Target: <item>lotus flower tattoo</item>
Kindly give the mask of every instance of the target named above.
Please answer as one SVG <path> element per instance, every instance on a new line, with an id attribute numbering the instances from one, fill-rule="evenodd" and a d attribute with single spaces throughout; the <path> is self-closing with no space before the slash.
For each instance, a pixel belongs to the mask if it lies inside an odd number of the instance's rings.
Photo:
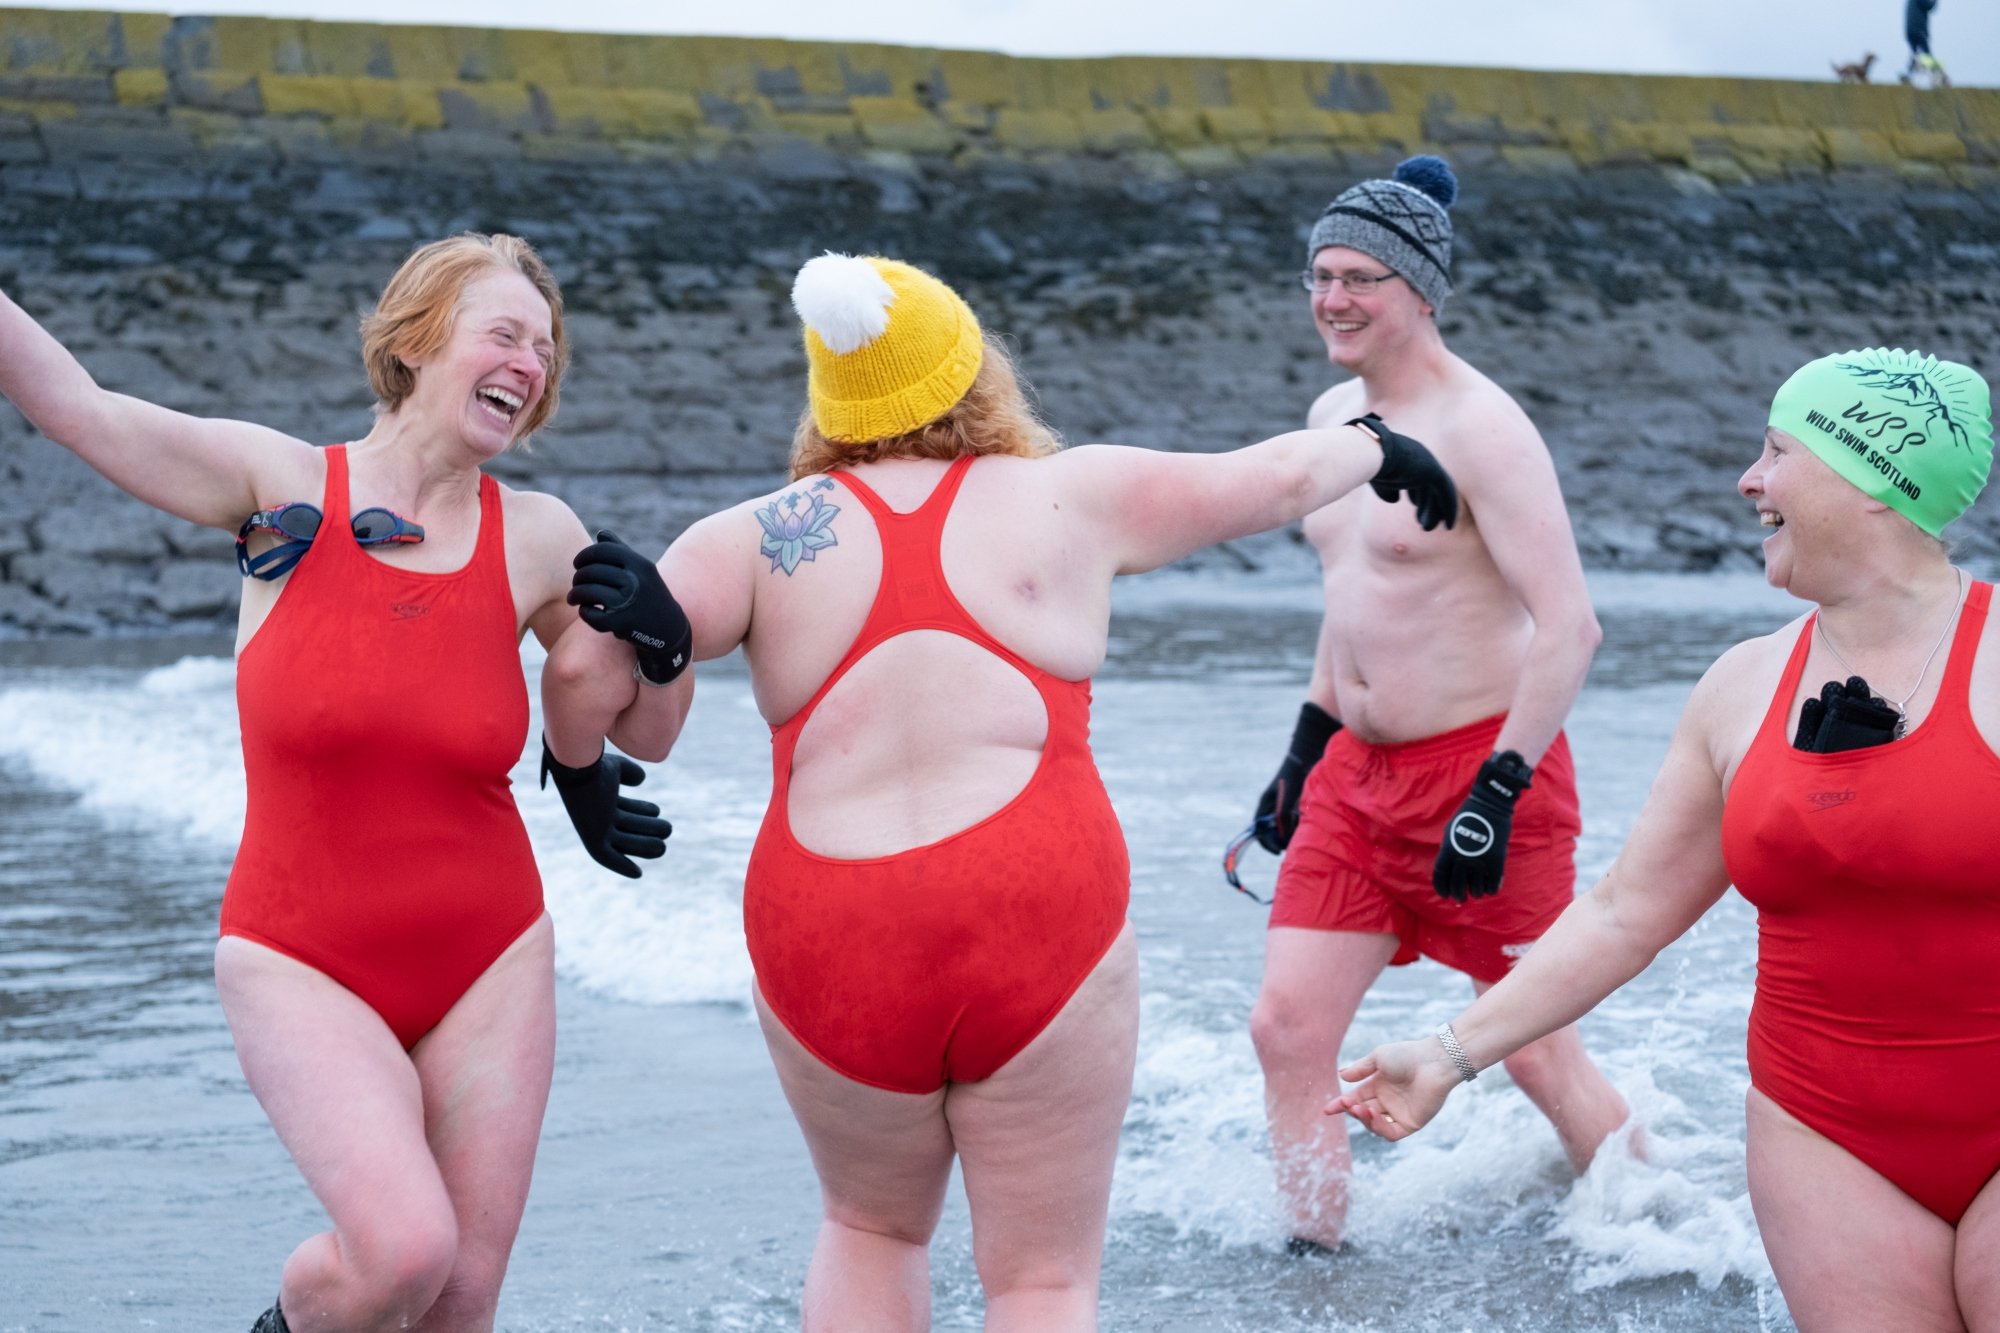
<path id="1" fill-rule="evenodd" d="M 828 504 L 818 491 L 835 489 L 830 481 L 820 479 L 804 492 L 792 492 L 755 513 L 763 531 L 759 552 L 771 559 L 771 572 L 783 571 L 789 577 L 801 563 L 815 560 L 817 551 L 839 544 L 829 525 L 840 511 L 838 506 Z"/>

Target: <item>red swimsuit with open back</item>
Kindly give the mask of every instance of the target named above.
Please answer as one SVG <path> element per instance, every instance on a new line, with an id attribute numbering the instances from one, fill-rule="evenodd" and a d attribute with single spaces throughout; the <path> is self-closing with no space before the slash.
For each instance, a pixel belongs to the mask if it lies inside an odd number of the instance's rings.
<path id="1" fill-rule="evenodd" d="M 785 1028 L 823 1063 L 852 1080 L 895 1091 L 921 1093 L 990 1077 L 1043 1030 L 1102 959 L 1123 927 L 1129 892 L 1129 865 L 1123 837 L 1089 749 L 1090 682 L 1059 679 L 1009 650 L 978 625 L 949 589 L 940 559 L 940 534 L 972 458 L 960 458 L 918 510 L 898 514 L 851 474 L 833 474 L 872 514 L 882 545 L 882 572 L 872 609 L 848 652 L 804 707 L 773 730 L 773 794 L 745 876 L 745 929 L 761 995 Z M 1010 664 L 1035 686 L 1047 712 L 1047 737 L 1039 764 L 1026 786 L 1001 809 L 967 828 L 923 846 L 873 858 L 839 859 L 813 853 L 794 839 L 786 812 L 793 756 L 801 731 L 830 690 L 870 651 L 893 637 L 922 629 L 959 635 Z"/>
<path id="2" fill-rule="evenodd" d="M 500 489 L 491 477 L 480 478 L 480 527 L 473 557 L 456 572 L 424 573 L 390 565 L 367 554 L 351 536 L 345 447 L 326 449 L 327 478 L 319 533 L 237 662 L 237 689 L 248 797 L 244 835 L 224 895 L 220 932 L 270 947 L 331 977 L 373 1007 L 406 1048 L 413 1047 L 543 911 L 541 881 L 510 787 L 509 772 L 523 751 L 530 715 L 506 565 Z"/>
<path id="3" fill-rule="evenodd" d="M 1723 851 L 1733 883 L 1758 910 L 1760 952 L 1747 1051 L 1753 1084 L 1788 1113 L 1844 1149 L 1954 1226 L 2000 1167 L 2000 833 L 2000 762 L 1978 731 L 1968 704 L 1972 669 L 1992 586 L 1975 583 L 1966 599 L 1936 701 L 1925 720 L 1901 741 L 1827 756 L 1793 749 L 1786 726 L 1810 646 L 1816 615 L 1802 630 L 1772 704 L 1730 787 L 1723 820 Z"/>

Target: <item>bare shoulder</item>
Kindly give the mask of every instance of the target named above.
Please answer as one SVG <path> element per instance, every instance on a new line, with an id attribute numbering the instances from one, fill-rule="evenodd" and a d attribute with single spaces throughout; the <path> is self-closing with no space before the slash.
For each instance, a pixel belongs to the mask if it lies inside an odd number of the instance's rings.
<path id="1" fill-rule="evenodd" d="M 1549 459 L 1549 452 L 1540 432 L 1518 401 L 1496 382 L 1461 359 L 1446 412 L 1450 437 L 1475 441 L 1482 456 L 1502 458 L 1514 463 L 1526 458 Z"/>
<path id="2" fill-rule="evenodd" d="M 538 545 L 560 546 L 573 551 L 588 543 L 589 538 L 580 519 L 565 501 L 545 492 L 518 489 L 499 483 L 506 528 L 510 538 L 520 538 Z"/>
<path id="3" fill-rule="evenodd" d="M 1365 406 L 1365 392 L 1360 378 L 1352 378 L 1336 384 L 1321 393 L 1307 413 L 1307 427 L 1318 429 L 1344 422 L 1362 414 Z"/>

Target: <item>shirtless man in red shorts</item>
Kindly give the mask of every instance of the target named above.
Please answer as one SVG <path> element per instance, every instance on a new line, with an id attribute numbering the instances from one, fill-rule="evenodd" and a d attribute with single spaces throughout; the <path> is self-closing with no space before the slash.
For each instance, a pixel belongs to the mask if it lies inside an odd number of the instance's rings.
<path id="1" fill-rule="evenodd" d="M 1434 315 L 1448 294 L 1454 176 L 1439 158 L 1418 157 L 1339 196 L 1313 227 L 1303 281 L 1331 362 L 1354 376 L 1323 393 L 1309 413 L 1314 428 L 1377 413 L 1426 441 L 1459 483 L 1463 508 L 1455 530 L 1421 531 L 1409 509 L 1353 494 L 1307 517 L 1303 529 L 1322 557 L 1326 607 L 1311 680 L 1289 754 L 1258 808 L 1258 838 L 1269 851 L 1289 851 L 1278 880 L 1262 988 L 1250 1025 L 1265 1079 L 1275 1169 L 1295 1250 L 1337 1247 L 1346 1222 L 1350 1157 L 1343 1119 L 1320 1113 L 1336 1094 L 1340 1044 L 1363 996 L 1385 966 L 1429 956 L 1469 975 L 1477 991 L 1496 983 L 1572 900 L 1578 813 L 1574 772 L 1561 728 L 1600 640 L 1552 461 L 1533 424 L 1504 390 L 1445 348 Z M 1580 1171 L 1629 1112 L 1568 1027 L 1523 1049 L 1506 1063 L 1513 1080 L 1552 1121 L 1572 1166 Z"/>

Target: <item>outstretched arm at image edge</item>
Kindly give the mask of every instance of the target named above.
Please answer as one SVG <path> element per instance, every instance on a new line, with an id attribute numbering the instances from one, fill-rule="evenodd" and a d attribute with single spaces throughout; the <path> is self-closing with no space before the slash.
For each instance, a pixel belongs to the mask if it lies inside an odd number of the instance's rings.
<path id="1" fill-rule="evenodd" d="M 298 485 L 297 477 L 314 475 L 311 446 L 279 432 L 245 422 L 194 417 L 102 388 L 70 352 L 4 293 L 0 293 L 0 391 L 48 438 L 69 449 L 121 489 L 156 508 L 194 522 L 233 531 L 266 498 Z"/>
<path id="2" fill-rule="evenodd" d="M 1721 850 L 1722 766 L 1711 739 L 1719 706 L 1718 666 L 1697 687 L 1629 839 L 1604 879 L 1569 907 L 1512 972 L 1451 1021 L 1455 1035 L 1476 1068 L 1488 1068 L 1529 1043 L 1574 1022 L 1638 973 L 1707 911 L 1729 886 Z M 1401 1139 L 1429 1122 L 1461 1078 L 1437 1037 L 1381 1046 L 1338 1072 L 1357 1086 L 1328 1104 L 1326 1112 L 1352 1114 L 1382 1138 Z"/>

